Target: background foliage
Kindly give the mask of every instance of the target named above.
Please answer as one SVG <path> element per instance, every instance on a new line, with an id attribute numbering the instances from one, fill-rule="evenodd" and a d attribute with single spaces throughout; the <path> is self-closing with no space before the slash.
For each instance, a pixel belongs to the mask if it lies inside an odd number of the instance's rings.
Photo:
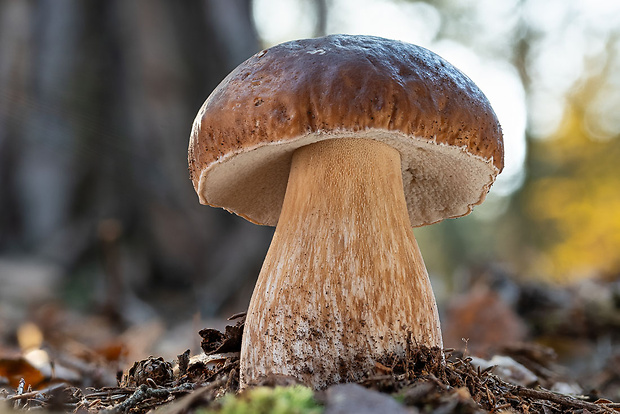
<path id="1" fill-rule="evenodd" d="M 7 288 L 17 280 L 44 282 L 43 298 L 60 297 L 75 307 L 106 313 L 119 320 L 140 321 L 156 315 L 223 315 L 245 309 L 273 230 L 256 226 L 220 210 L 199 206 L 187 175 L 186 153 L 191 122 L 205 97 L 230 70 L 253 53 L 276 42 L 337 32 L 362 33 L 399 38 L 431 48 L 457 65 L 481 85 L 495 79 L 486 89 L 505 129 L 512 165 L 485 203 L 468 216 L 416 231 L 439 296 L 463 288 L 463 274 L 475 273 L 476 266 L 499 265 L 515 278 L 569 281 L 585 277 L 617 278 L 620 271 L 620 111 L 620 9 L 606 2 L 535 0 L 493 1 L 315 0 L 191 0 L 181 2 L 160 0 L 0 0 L 0 279 L 5 287 L 0 312 L 8 316 L 20 296 Z"/>

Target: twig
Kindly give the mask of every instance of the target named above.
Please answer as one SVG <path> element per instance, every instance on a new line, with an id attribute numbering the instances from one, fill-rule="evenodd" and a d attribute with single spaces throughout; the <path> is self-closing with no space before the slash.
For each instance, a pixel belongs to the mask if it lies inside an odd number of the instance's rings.
<path id="1" fill-rule="evenodd" d="M 87 399 L 104 397 L 111 398 L 117 395 L 123 396 L 127 394 L 131 394 L 135 392 L 135 388 L 126 388 L 116 387 L 114 388 L 104 389 L 87 394 L 85 396 Z"/>
<path id="2" fill-rule="evenodd" d="M 172 403 L 157 408 L 154 412 L 156 414 L 179 414 L 186 413 L 189 409 L 191 407 L 198 404 L 212 401 L 215 397 L 214 392 L 213 391 L 225 385 L 228 379 L 227 377 L 224 377 L 212 382 L 203 388 L 197 389 L 188 395 Z"/>
<path id="3" fill-rule="evenodd" d="M 61 383 L 52 386 L 46 389 L 26 392 L 23 392 L 23 388 L 19 393 L 19 388 L 17 394 L 8 396 L 7 399 L 10 400 L 25 400 L 37 397 L 38 396 L 44 396 L 44 395 L 67 387 L 66 383 Z"/>
<path id="4" fill-rule="evenodd" d="M 511 407 L 511 405 L 510 403 L 506 403 L 498 406 L 494 406 L 491 411 L 491 413 L 494 413 L 504 409 L 507 408 Z"/>
<path id="5" fill-rule="evenodd" d="M 607 413 L 617 413 L 612 409 L 615 407 L 608 407 L 612 404 L 596 404 L 580 400 L 567 395 L 560 394 L 541 389 L 533 389 L 517 386 L 519 387 L 514 387 L 513 391 L 520 396 L 549 401 L 559 404 L 566 407 L 575 407 L 588 410 L 592 412 Z"/>
<path id="6" fill-rule="evenodd" d="M 8 400 L 23 400 L 33 398 L 42 395 L 41 391 L 33 391 L 31 392 L 19 394 L 11 395 L 6 398 Z"/>
<path id="7" fill-rule="evenodd" d="M 21 378 L 17 389 L 17 395 L 19 396 L 23 395 L 24 392 L 25 380 L 24 378 Z M 15 409 L 17 409 L 21 408 L 22 402 L 20 398 L 19 400 L 15 401 L 14 406 Z"/>
<path id="8" fill-rule="evenodd" d="M 121 403 L 115 406 L 102 410 L 102 413 L 107 414 L 123 413 L 128 411 L 131 408 L 143 401 L 150 398 L 166 398 L 171 394 L 177 392 L 193 390 L 192 384 L 184 384 L 180 386 L 172 388 L 150 388 L 145 384 L 141 384 L 131 396 Z"/>

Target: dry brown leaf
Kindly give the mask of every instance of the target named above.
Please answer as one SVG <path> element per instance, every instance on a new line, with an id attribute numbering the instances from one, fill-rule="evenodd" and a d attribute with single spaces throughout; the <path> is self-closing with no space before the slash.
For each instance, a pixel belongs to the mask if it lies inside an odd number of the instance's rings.
<path id="1" fill-rule="evenodd" d="M 21 378 L 25 379 L 26 384 L 36 388 L 45 380 L 43 373 L 26 360 L 23 356 L 5 356 L 0 358 L 0 377 L 7 378 L 11 387 L 16 388 L 19 384 Z"/>

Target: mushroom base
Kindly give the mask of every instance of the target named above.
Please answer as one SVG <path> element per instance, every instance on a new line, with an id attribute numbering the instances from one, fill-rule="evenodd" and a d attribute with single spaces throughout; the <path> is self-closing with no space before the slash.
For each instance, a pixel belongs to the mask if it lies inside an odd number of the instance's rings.
<path id="1" fill-rule="evenodd" d="M 289 179 L 280 217 L 248 309 L 241 351 L 241 387 L 268 374 L 289 375 L 318 390 L 334 383 L 358 380 L 375 367 L 375 361 L 390 353 L 404 356 L 408 341 L 433 347 L 443 347 L 436 304 L 427 273 L 413 233 L 404 196 L 399 152 L 384 143 L 366 139 L 339 139 L 319 142 L 297 149 L 293 155 Z"/>

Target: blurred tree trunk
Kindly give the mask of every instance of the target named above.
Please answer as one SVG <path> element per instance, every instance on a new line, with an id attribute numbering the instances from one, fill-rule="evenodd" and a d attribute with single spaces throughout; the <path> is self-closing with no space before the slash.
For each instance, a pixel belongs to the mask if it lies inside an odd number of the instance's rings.
<path id="1" fill-rule="evenodd" d="M 315 37 L 319 37 L 327 35 L 327 24 L 329 8 L 328 5 L 327 0 L 314 0 L 314 4 L 316 16 L 316 22 L 314 32 Z"/>
<path id="2" fill-rule="evenodd" d="M 237 286 L 260 264 L 270 232 L 231 217 L 226 213 L 200 206 L 187 175 L 187 145 L 193 117 L 210 92 L 231 69 L 259 49 L 258 37 L 252 21 L 250 0 L 171 1 L 161 0 L 105 0 L 84 2 L 80 0 L 1 0 L 0 11 L 0 250 L 42 255 L 64 265 L 75 278 L 108 274 L 107 286 L 130 283 L 139 291 L 156 285 L 171 293 L 177 287 L 206 286 L 207 293 L 220 288 L 206 280 L 225 280 Z M 232 293 L 225 284 L 217 294 L 196 295 L 195 301 L 204 301 L 203 310 L 214 313 Z M 249 244 L 245 263 L 230 257 L 230 246 Z M 121 308 L 125 299 L 111 293 Z M 231 260 L 238 264 L 229 270 Z"/>

